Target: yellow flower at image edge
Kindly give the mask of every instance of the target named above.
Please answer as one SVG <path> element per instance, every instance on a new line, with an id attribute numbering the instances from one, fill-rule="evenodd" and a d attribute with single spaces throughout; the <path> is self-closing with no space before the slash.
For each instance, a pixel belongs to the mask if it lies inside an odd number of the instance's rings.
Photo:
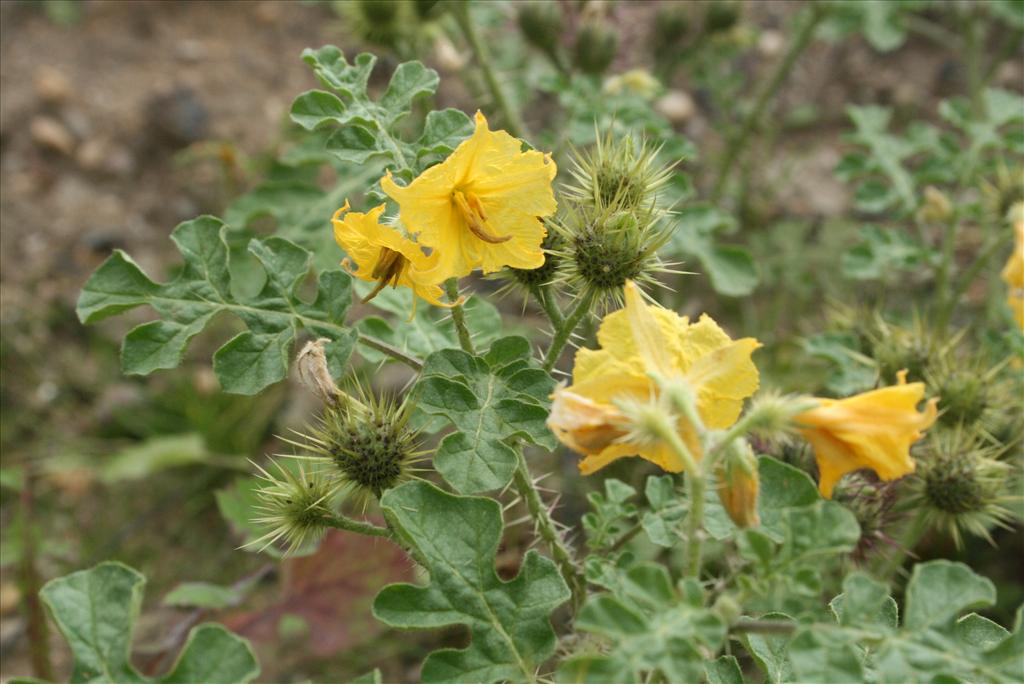
<path id="1" fill-rule="evenodd" d="M 683 378 L 695 392 L 697 412 L 707 428 L 724 429 L 733 424 L 740 414 L 744 400 L 755 392 L 759 383 L 758 371 L 750 356 L 760 344 L 750 337 L 734 341 L 706 314 L 695 324 L 667 309 L 646 304 L 634 283 L 628 282 L 625 289 L 625 308 L 608 314 L 602 322 L 597 335 L 601 350 L 580 349 L 576 354 L 572 385 L 555 391 L 548 424 L 559 440 L 585 457 L 580 464 L 581 473 L 590 474 L 618 459 L 629 456 L 639 456 L 670 472 L 681 472 L 685 466 L 670 446 L 659 443 L 629 441 L 623 415 L 615 405 L 616 401 L 633 400 L 646 401 L 660 392 L 651 374 L 668 379 Z M 681 419 L 677 425 L 680 435 L 696 458 L 702 455 L 695 430 Z"/>
<path id="2" fill-rule="evenodd" d="M 434 250 L 439 257 L 429 275 L 434 282 L 465 275 L 477 267 L 488 273 L 505 268 L 534 269 L 543 265 L 545 257 L 540 245 L 547 232 L 540 218 L 553 215 L 557 207 L 551 183 L 556 173 L 556 165 L 548 156 L 536 151 L 522 152 L 520 141 L 504 131 L 490 131 L 485 117 L 477 111 L 475 132 L 444 161 L 428 169 L 405 187 L 397 186 L 389 173 L 381 182 L 383 190 L 399 204 L 402 223 L 415 234 L 420 243 Z"/>
<path id="3" fill-rule="evenodd" d="M 910 448 L 936 420 L 938 399 L 930 399 L 921 413 L 916 408 L 924 396 L 924 383 L 906 383 L 906 371 L 900 371 L 898 385 L 878 389 L 843 399 L 818 399 L 820 406 L 796 416 L 795 420 L 801 427 L 800 431 L 813 447 L 820 474 L 819 489 L 824 497 L 830 498 L 836 483 L 845 474 L 865 468 L 872 469 L 884 482 L 897 479 L 914 471 L 915 465 L 910 456 Z"/>
<path id="4" fill-rule="evenodd" d="M 1019 326 L 1024 330 L 1024 203 L 1014 207 L 1013 225 L 1015 236 L 1015 242 L 1012 253 L 1003 270 L 1001 275 L 1008 288 L 1007 302 Z"/>
<path id="5" fill-rule="evenodd" d="M 386 286 L 400 286 L 410 288 L 416 296 L 436 306 L 449 307 L 453 305 L 441 301 L 442 290 L 436 283 L 432 283 L 423 277 L 422 269 L 432 267 L 436 257 L 425 255 L 419 245 L 402 235 L 397 229 L 380 223 L 379 219 L 386 206 L 382 204 L 367 213 L 349 212 L 348 201 L 331 217 L 336 243 L 350 256 L 342 262 L 342 266 L 352 275 L 363 280 L 377 283 L 376 287 L 363 301 L 368 301 Z"/>

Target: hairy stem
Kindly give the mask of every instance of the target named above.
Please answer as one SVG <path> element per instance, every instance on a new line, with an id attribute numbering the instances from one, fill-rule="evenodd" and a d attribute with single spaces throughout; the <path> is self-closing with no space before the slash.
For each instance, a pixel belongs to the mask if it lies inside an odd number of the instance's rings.
<path id="1" fill-rule="evenodd" d="M 721 198 L 733 168 L 752 134 L 781 85 L 789 75 L 797 60 L 810 43 L 815 29 L 826 14 L 822 3 L 813 3 L 809 6 L 808 15 L 804 20 L 785 55 L 758 94 L 752 107 L 742 122 L 738 132 L 728 141 L 711 195 L 712 202 L 716 202 Z"/>
<path id="2" fill-rule="evenodd" d="M 950 309 L 954 305 L 950 303 L 951 295 L 951 275 L 953 270 L 958 223 L 955 213 L 948 219 L 943 232 L 942 249 L 942 256 L 936 274 L 936 302 L 940 312 Z M 944 329 L 948 320 L 942 320 L 940 330 Z"/>
<path id="3" fill-rule="evenodd" d="M 381 537 L 395 539 L 392 531 L 388 528 L 352 519 L 342 515 L 338 514 L 325 519 L 324 523 L 328 526 L 333 528 L 352 532 L 369 536 Z"/>
<path id="4" fill-rule="evenodd" d="M 480 38 L 469 12 L 469 2 L 458 2 L 453 4 L 452 13 L 462 33 L 474 55 L 494 102 L 502 117 L 509 133 L 516 137 L 521 138 L 529 135 L 517 109 L 513 107 L 493 67 L 492 58 L 485 44 Z"/>
<path id="5" fill-rule="evenodd" d="M 566 344 L 577 326 L 589 312 L 593 298 L 593 294 L 588 292 L 580 297 L 575 306 L 564 319 L 562 325 L 558 328 L 550 346 L 545 356 L 544 369 L 550 371 L 554 368 Z"/>
<path id="6" fill-rule="evenodd" d="M 469 354 L 475 354 L 470 332 L 467 326 L 463 306 L 459 302 L 458 283 L 456 278 L 449 278 L 445 283 L 445 291 L 448 299 L 455 304 L 451 309 L 452 320 L 455 326 L 462 349 Z"/>
<path id="7" fill-rule="evenodd" d="M 368 347 L 372 348 L 385 354 L 417 371 L 422 370 L 423 364 L 421 360 L 386 342 L 377 338 L 359 332 L 358 341 Z"/>
<path id="8" fill-rule="evenodd" d="M 533 297 L 542 308 L 552 324 L 554 330 L 559 329 L 564 323 L 564 317 L 557 305 L 553 297 L 553 293 L 548 285 L 534 285 L 530 287 L 530 291 Z"/>
<path id="9" fill-rule="evenodd" d="M 514 474 L 514 483 L 517 491 L 523 499 L 541 537 L 549 547 L 553 558 L 572 593 L 574 608 L 578 608 L 585 597 L 585 584 L 581 573 L 573 560 L 573 554 L 556 528 L 549 511 L 542 500 L 539 492 L 531 477 L 521 448 L 516 448 L 517 462 Z"/>
<path id="10" fill-rule="evenodd" d="M 942 307 L 936 317 L 936 328 L 944 331 L 952 317 L 953 310 L 958 302 L 981 272 L 985 269 L 992 257 L 1001 250 L 1005 248 L 1005 244 L 1009 238 L 1008 234 L 1002 234 L 996 233 L 981 249 L 974 261 L 955 282 L 948 298 L 942 303 Z"/>
<path id="11" fill-rule="evenodd" d="M 684 571 L 686 576 L 699 577 L 702 561 L 703 530 L 706 484 L 703 472 L 700 465 L 673 425 L 667 421 L 659 428 L 658 435 L 675 453 L 684 464 L 685 480 L 689 503 L 689 511 L 684 521 L 686 542 L 686 551 Z"/>

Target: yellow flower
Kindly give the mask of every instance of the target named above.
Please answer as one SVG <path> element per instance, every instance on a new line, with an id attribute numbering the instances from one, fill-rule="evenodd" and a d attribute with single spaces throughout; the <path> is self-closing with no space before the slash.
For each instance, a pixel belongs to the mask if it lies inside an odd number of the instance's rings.
<path id="1" fill-rule="evenodd" d="M 1019 326 L 1024 330 L 1024 203 L 1020 203 L 1011 210 L 1015 238 L 1015 244 L 1012 253 L 1003 270 L 1001 275 L 1008 288 L 1007 302 Z"/>
<path id="2" fill-rule="evenodd" d="M 630 441 L 622 413 L 615 405 L 615 401 L 646 400 L 659 394 L 659 386 L 651 375 L 667 379 L 683 378 L 695 392 L 697 412 L 707 428 L 722 429 L 733 424 L 741 412 L 743 401 L 757 390 L 760 376 L 749 356 L 760 344 L 753 338 L 732 341 L 711 318 L 705 315 L 695 324 L 662 307 L 646 305 L 634 283 L 628 282 L 625 288 L 625 308 L 611 313 L 603 319 L 598 334 L 601 350 L 580 349 L 576 354 L 572 385 L 556 390 L 548 424 L 560 441 L 585 456 L 579 465 L 582 474 L 589 474 L 622 457 L 639 456 L 670 472 L 681 472 L 685 466 L 672 449 L 664 444 L 638 440 Z M 676 423 L 681 436 L 697 459 L 701 456 L 696 430 L 683 419 Z"/>
<path id="3" fill-rule="evenodd" d="M 824 497 L 830 498 L 835 485 L 843 475 L 864 468 L 872 469 L 884 482 L 897 479 L 914 471 L 916 465 L 910 456 L 910 448 L 936 420 L 938 399 L 930 399 L 921 413 L 915 408 L 925 394 L 925 385 L 918 382 L 906 384 L 906 370 L 899 372 L 897 385 L 878 389 L 843 399 L 818 399 L 819 406 L 795 417 L 796 422 L 803 426 L 800 431 L 813 447 L 820 474 L 819 489 Z"/>
<path id="4" fill-rule="evenodd" d="M 547 232 L 540 218 L 554 214 L 556 203 L 551 185 L 557 166 L 548 156 L 536 151 L 521 152 L 521 142 L 504 131 L 490 131 L 483 115 L 477 111 L 475 133 L 462 142 L 446 160 L 428 169 L 405 187 L 398 186 L 389 174 L 380 182 L 384 191 L 399 204 L 402 222 L 416 234 L 419 242 L 432 249 L 439 257 L 429 275 L 434 282 L 465 275 L 479 266 L 487 274 L 507 266 L 522 269 L 536 269 L 545 263 L 541 244 Z"/>
<path id="5" fill-rule="evenodd" d="M 369 301 L 384 288 L 401 286 L 410 288 L 415 295 L 436 306 L 449 307 L 454 305 L 440 301 L 442 290 L 437 284 L 424 277 L 424 271 L 433 267 L 436 257 L 426 256 L 418 245 L 401 234 L 397 229 L 380 223 L 379 219 L 385 208 L 383 203 L 366 213 L 350 212 L 347 200 L 345 205 L 336 211 L 332 219 L 335 241 L 349 256 L 341 262 L 344 269 L 352 275 L 366 281 L 377 282 L 377 286 L 363 301 Z M 413 312 L 416 301 L 414 297 Z"/>

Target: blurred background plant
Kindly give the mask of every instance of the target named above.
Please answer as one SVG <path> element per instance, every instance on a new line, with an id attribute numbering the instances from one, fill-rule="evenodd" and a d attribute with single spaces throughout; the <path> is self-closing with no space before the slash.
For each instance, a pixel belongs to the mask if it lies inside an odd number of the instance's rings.
<path id="1" fill-rule="evenodd" d="M 302 49 L 333 42 L 351 56 L 368 49 L 381 56 L 366 89 L 375 101 L 398 62 L 416 58 L 443 75 L 432 107 L 417 100 L 402 130 L 419 131 L 428 109 L 484 110 L 494 123 L 553 151 L 564 179 L 574 153 L 634 136 L 633 154 L 665 173 L 652 230 L 660 249 L 649 259 L 681 265 L 659 274 L 662 302 L 686 314 L 709 312 L 736 336 L 755 336 L 766 344 L 757 358 L 768 386 L 841 397 L 891 380 L 903 367 L 941 398 L 941 424 L 919 448 L 919 472 L 891 486 L 858 476 L 836 494 L 862 527 L 850 559 L 895 577 L 905 556 L 964 559 L 998 584 L 998 603 L 986 614 L 1008 625 L 1024 591 L 1016 560 L 1021 554 L 1021 334 L 1008 309 L 998 271 L 1011 249 L 1010 211 L 1024 196 L 1024 9 L 1012 0 L 880 2 L 430 2 L 426 0 L 226 4 L 27 1 L 0 4 L 2 291 L 0 632 L 3 675 L 65 673 L 68 655 L 45 639 L 46 623 L 34 593 L 42 581 L 114 557 L 146 572 L 151 597 L 139 626 L 135 663 L 148 675 L 166 667 L 199 617 L 215 616 L 256 644 L 268 680 L 340 679 L 383 665 L 388 678 L 412 677 L 426 644 L 458 643 L 458 634 L 395 637 L 368 614 L 379 580 L 367 581 L 367 567 L 398 580 L 410 574 L 401 554 L 358 538 L 329 534 L 316 554 L 278 563 L 237 546 L 260 535 L 249 520 L 259 486 L 245 462 L 281 448 L 275 436 L 306 423 L 315 401 L 291 379 L 252 397 L 223 393 L 208 363 L 217 342 L 241 330 L 236 321 L 218 315 L 174 372 L 121 376 L 117 339 L 147 317 L 140 312 L 84 329 L 72 310 L 84 279 L 113 248 L 124 247 L 150 272 L 173 277 L 180 260 L 166 238 L 175 225 L 205 211 L 224 217 L 235 287 L 256 292 L 266 277 L 246 246 L 252 236 L 280 235 L 311 251 L 316 270 L 335 267 L 340 257 L 328 231 L 330 214 L 348 197 L 358 207 L 379 197 L 380 157 L 331 136 L 312 107 L 291 100 L 316 84 L 299 57 Z M 562 453 L 537 466 L 553 473 L 544 485 L 562 493 L 558 520 L 586 531 L 591 547 L 610 547 L 635 525 L 632 494 L 641 490 L 654 510 L 646 528 L 680 515 L 636 467 L 609 466 L 601 495 L 575 475 L 575 459 Z M 403 297 L 385 291 L 358 328 L 421 357 L 456 339 L 443 314 L 423 306 L 410 326 Z M 502 330 L 542 341 L 550 316 L 515 299 L 479 298 L 466 307 L 484 346 Z M 415 163 L 421 168 L 440 159 L 468 132 L 469 118 L 454 113 L 435 121 L 436 148 Z M 355 361 L 380 390 L 400 390 L 409 374 L 362 348 Z M 758 447 L 784 463 L 813 471 L 808 453 L 786 443 Z M 515 526 L 505 536 L 508 563 L 519 558 Z M 552 245 L 565 274 L 572 250 Z M 483 278 L 472 286 L 483 295 L 502 286 Z M 671 554 L 640 538 L 645 553 Z M 757 582 L 784 581 L 773 569 Z"/>

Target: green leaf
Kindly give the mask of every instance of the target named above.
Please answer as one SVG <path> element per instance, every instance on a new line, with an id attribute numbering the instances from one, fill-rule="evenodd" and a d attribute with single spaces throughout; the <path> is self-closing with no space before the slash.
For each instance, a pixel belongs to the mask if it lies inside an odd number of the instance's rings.
<path id="1" fill-rule="evenodd" d="M 673 477 L 669 475 L 655 476 L 648 476 L 645 486 L 645 493 L 650 509 L 644 513 L 641 522 L 643 529 L 653 543 L 664 548 L 671 548 L 678 543 L 681 522 L 686 513 L 683 495 L 678 491 Z"/>
<path id="2" fill-rule="evenodd" d="M 991 581 L 974 573 L 972 569 L 965 564 L 941 560 L 937 560 L 915 565 L 906 589 L 905 628 L 915 630 L 944 624 L 966 609 L 993 605 L 996 597 L 995 588 Z"/>
<path id="3" fill-rule="evenodd" d="M 870 169 L 887 177 L 905 213 L 911 213 L 917 206 L 915 184 L 912 175 L 904 166 L 904 161 L 914 154 L 915 148 L 905 140 L 889 133 L 888 129 L 891 118 L 891 109 L 875 106 L 851 106 L 846 109 L 856 129 L 854 140 L 868 148 L 871 162 Z M 864 208 L 881 211 L 888 205 L 888 201 Z"/>
<path id="4" fill-rule="evenodd" d="M 726 626 L 716 614 L 687 601 L 674 587 L 666 569 L 661 565 L 646 563 L 617 571 L 620 577 L 609 583 L 614 591 L 590 597 L 577 616 L 574 627 L 604 638 L 608 646 L 604 654 L 610 662 L 601 664 L 604 669 L 630 673 L 618 681 L 647 681 L 653 672 L 659 672 L 665 680 L 673 682 L 699 681 L 704 674 L 702 647 L 714 653 L 722 646 L 726 633 Z M 579 670 L 580 662 L 570 662 L 559 675 L 559 679 L 568 679 Z"/>
<path id="5" fill-rule="evenodd" d="M 445 155 L 450 153 L 465 139 L 472 135 L 474 128 L 473 121 L 462 111 L 449 108 L 442 110 L 429 112 L 426 117 L 423 132 L 416 144 L 419 148 L 419 156 L 430 154 Z"/>
<path id="6" fill-rule="evenodd" d="M 393 156 L 392 150 L 384 146 L 378 135 L 373 131 L 361 125 L 351 124 L 338 130 L 329 137 L 326 143 L 326 149 L 331 152 L 342 161 L 357 164 L 364 164 L 374 157 L 383 156 Z"/>
<path id="7" fill-rule="evenodd" d="M 743 674 L 735 657 L 730 655 L 725 655 L 714 660 L 705 662 L 705 671 L 707 680 L 707 684 L 744 684 Z"/>
<path id="8" fill-rule="evenodd" d="M 410 111 L 414 100 L 419 97 L 432 94 L 436 91 L 439 83 L 439 77 L 436 71 L 428 68 L 418 61 L 411 61 L 400 64 L 396 69 L 384 93 L 380 99 L 380 106 L 389 111 L 396 113 L 395 118 Z"/>
<path id="9" fill-rule="evenodd" d="M 74 664 L 70 682 L 74 683 L 101 680 L 124 682 L 146 681 L 130 665 L 130 652 L 133 628 L 141 608 L 145 578 L 132 568 L 116 562 L 105 562 L 90 570 L 84 570 L 48 582 L 39 593 L 72 651 Z"/>
<path id="10" fill-rule="evenodd" d="M 855 627 L 872 627 L 884 630 L 895 630 L 898 625 L 898 607 L 889 594 L 888 587 L 884 584 L 876 581 L 861 573 L 852 573 L 845 578 L 843 584 L 843 593 L 835 597 L 829 606 L 840 625 Z"/>
<path id="11" fill-rule="evenodd" d="M 837 642 L 833 635 L 827 635 L 805 630 L 797 634 L 789 644 L 789 657 L 798 681 L 815 682 L 826 682 L 830 684 L 862 684 L 865 680 L 863 668 L 856 652 L 849 644 Z"/>
<path id="12" fill-rule="evenodd" d="M 243 684 L 251 681 L 259 675 L 260 669 L 251 647 L 247 641 L 217 624 L 208 623 L 200 625 L 192 629 L 180 655 L 169 673 L 158 681 L 162 684 L 193 684 L 199 682 L 231 684 Z"/>
<path id="13" fill-rule="evenodd" d="M 48 582 L 39 593 L 71 649 L 74 662 L 70 683 L 99 682 L 137 683 L 158 681 L 163 684 L 186 684 L 196 682 L 217 682 L 221 684 L 245 684 L 259 675 L 259 666 L 247 641 L 233 634 L 220 625 L 206 624 L 192 628 L 180 655 L 169 673 L 156 681 L 142 676 L 129 664 L 133 629 L 141 607 L 145 578 L 132 568 L 116 562 L 105 562 L 89 570 L 80 571 Z"/>
<path id="14" fill-rule="evenodd" d="M 293 103 L 290 112 L 290 117 L 295 122 L 308 130 L 314 130 L 326 123 L 343 123 L 346 109 L 343 102 L 336 96 L 328 92 L 317 90 L 310 90 L 297 97 Z"/>
<path id="15" fill-rule="evenodd" d="M 190 339 L 202 330 L 216 314 L 227 311 L 237 315 L 248 327 L 214 354 L 214 368 L 224 390 L 251 395 L 287 376 L 290 350 L 299 328 L 337 343 L 332 348 L 335 355 L 347 356 L 351 349 L 352 332 L 342 324 L 351 299 L 349 276 L 337 271 L 325 273 L 319 280 L 317 300 L 311 304 L 298 297 L 298 286 L 310 269 L 310 253 L 291 242 L 278 237 L 250 241 L 248 250 L 261 264 L 267 280 L 255 296 L 236 297 L 232 288 L 227 241 L 227 226 L 214 217 L 205 216 L 180 224 L 171 235 L 185 261 L 176 278 L 164 284 L 153 283 L 124 253 L 116 252 L 89 278 L 80 297 L 77 310 L 80 320 L 87 323 L 148 303 L 162 319 L 136 327 L 126 336 L 122 350 L 122 365 L 126 373 L 142 374 L 179 365 Z"/>
<path id="16" fill-rule="evenodd" d="M 793 669 L 787 654 L 788 635 L 772 634 L 764 634 L 752 632 L 742 634 L 741 639 L 746 649 L 751 655 L 758 666 L 767 676 L 769 682 L 776 684 L 793 680 Z M 793 618 L 783 613 L 769 613 L 760 617 L 765 620 L 794 622 Z"/>
<path id="17" fill-rule="evenodd" d="M 893 229 L 884 229 L 871 225 L 861 228 L 861 242 L 843 254 L 840 261 L 842 271 L 846 277 L 856 280 L 875 280 L 892 281 L 894 275 L 902 271 L 912 271 L 931 266 L 937 257 L 936 253 L 909 236 L 904 231 Z"/>
<path id="18" fill-rule="evenodd" d="M 686 207 L 679 211 L 677 228 L 674 232 L 672 244 L 676 251 L 696 256 L 706 271 L 716 292 L 723 295 L 736 297 L 748 295 L 755 289 L 760 280 L 759 270 L 750 252 L 744 247 L 737 245 L 720 245 L 715 242 L 715 234 L 733 232 L 736 227 L 735 219 L 720 210 L 709 205 L 696 204 Z"/>
<path id="19" fill-rule="evenodd" d="M 518 439 L 550 448 L 554 447 L 553 436 L 545 425 L 548 414 L 547 398 L 554 386 L 554 380 L 542 369 L 528 367 L 531 358 L 528 344 L 498 341 L 484 357 L 475 357 L 456 349 L 441 350 L 427 357 L 415 390 L 419 409 L 428 414 L 445 416 L 457 430 L 442 441 L 435 457 L 435 467 L 456 490 L 465 493 L 474 493 L 501 488 L 509 482 L 516 464 L 516 453 L 510 445 L 511 440 Z"/>
<path id="20" fill-rule="evenodd" d="M 144 478 L 168 468 L 190 465 L 204 462 L 210 454 L 201 435 L 190 433 L 181 435 L 153 436 L 140 443 L 121 450 L 104 463 L 99 474 L 105 482 L 111 483 Z"/>
<path id="21" fill-rule="evenodd" d="M 361 676 L 351 680 L 350 684 L 383 684 L 381 673 L 379 669 L 374 669 L 374 670 Z"/>
<path id="22" fill-rule="evenodd" d="M 971 613 L 959 619 L 956 623 L 956 634 L 958 639 L 964 643 L 966 647 L 984 650 L 992 649 L 1003 642 L 1010 636 L 1010 632 L 996 623 L 976 613 Z"/>
<path id="23" fill-rule="evenodd" d="M 852 334 L 830 332 L 818 334 L 802 340 L 802 346 L 807 354 L 827 360 L 831 366 L 831 370 L 824 387 L 833 395 L 843 397 L 873 388 L 877 380 L 878 371 L 874 361 L 857 350 L 857 341 Z"/>
<path id="24" fill-rule="evenodd" d="M 524 558 L 518 577 L 506 583 L 495 574 L 494 563 L 503 527 L 500 504 L 492 499 L 451 495 L 426 482 L 412 481 L 387 491 L 381 500 L 381 507 L 391 527 L 422 562 L 431 579 L 429 585 L 393 584 L 382 589 L 372 606 L 376 617 L 391 627 L 424 629 L 461 625 L 468 626 L 472 641 L 466 649 L 444 649 L 430 653 L 423 666 L 421 675 L 423 682 L 492 682 L 502 680 L 522 681 L 533 678 L 536 668 L 554 653 L 556 639 L 549 618 L 553 610 L 570 598 L 570 592 L 553 562 L 531 551 Z"/>
<path id="25" fill-rule="evenodd" d="M 242 597 L 242 593 L 234 588 L 203 582 L 187 582 L 178 585 L 165 596 L 163 600 L 164 605 L 180 607 L 197 607 L 218 610 L 238 604 Z"/>
<path id="26" fill-rule="evenodd" d="M 394 315 L 394 320 L 390 321 L 374 316 L 363 317 L 356 325 L 358 329 L 417 357 L 423 358 L 438 350 L 461 347 L 449 312 L 438 307 L 426 306 L 421 301 L 413 318 L 409 319 L 413 304 L 411 291 L 406 288 L 383 290 L 370 304 Z M 474 343 L 481 347 L 493 342 L 500 333 L 502 324 L 501 315 L 493 305 L 480 297 L 473 297 L 463 305 L 467 326 L 474 334 Z M 360 348 L 360 355 L 374 363 L 385 361 L 390 358 L 366 348 Z M 373 286 L 363 281 L 355 281 L 355 288 L 360 297 Z"/>
<path id="27" fill-rule="evenodd" d="M 626 530 L 637 513 L 636 505 L 627 501 L 636 495 L 636 490 L 629 485 L 614 478 L 607 478 L 604 482 L 605 493 L 589 492 L 586 496 L 592 510 L 583 516 L 582 521 L 588 545 L 591 549 L 601 549 L 612 546 Z"/>

